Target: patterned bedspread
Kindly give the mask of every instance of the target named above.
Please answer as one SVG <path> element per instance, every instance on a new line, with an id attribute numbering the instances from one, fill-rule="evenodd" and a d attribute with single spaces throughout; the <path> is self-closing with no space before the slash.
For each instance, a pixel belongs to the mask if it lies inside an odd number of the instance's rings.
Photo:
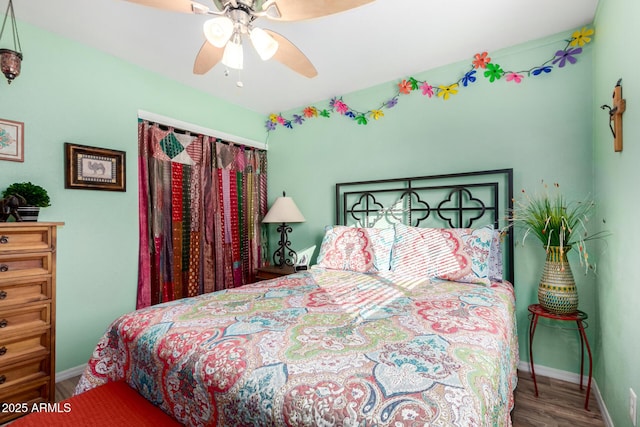
<path id="1" fill-rule="evenodd" d="M 188 426 L 510 426 L 518 357 L 513 290 L 511 284 L 495 283 L 489 286 L 395 276 L 391 273 L 367 274 L 313 268 L 307 272 L 146 308 L 120 317 L 110 327 L 99 342 L 78 385 L 76 394 L 122 377 L 149 400 Z"/>

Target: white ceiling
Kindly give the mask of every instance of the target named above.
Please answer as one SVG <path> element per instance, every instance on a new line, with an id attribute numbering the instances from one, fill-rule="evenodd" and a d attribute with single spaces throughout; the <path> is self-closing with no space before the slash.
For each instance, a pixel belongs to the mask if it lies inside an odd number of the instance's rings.
<path id="1" fill-rule="evenodd" d="M 83 43 L 145 68 L 233 103 L 263 114 L 285 111 L 358 90 L 465 59 L 471 60 L 474 54 L 484 51 L 493 52 L 499 49 L 570 30 L 592 23 L 599 0 L 381 0 L 343 13 L 301 22 L 274 22 L 261 17 L 254 24 L 280 33 L 298 46 L 317 68 L 319 75 L 311 80 L 301 76 L 275 61 L 262 62 L 251 47 L 245 49 L 245 67 L 239 76 L 245 87 L 236 87 L 237 71 L 231 69 L 228 77 L 224 76 L 225 66 L 219 63 L 206 75 L 193 75 L 192 70 L 195 57 L 204 40 L 202 25 L 209 17 L 164 11 L 121 0 L 13 0 L 16 19 Z M 24 66 L 28 66 L 29 49 L 23 45 L 25 60 Z M 197 0 L 213 9 L 212 0 Z"/>

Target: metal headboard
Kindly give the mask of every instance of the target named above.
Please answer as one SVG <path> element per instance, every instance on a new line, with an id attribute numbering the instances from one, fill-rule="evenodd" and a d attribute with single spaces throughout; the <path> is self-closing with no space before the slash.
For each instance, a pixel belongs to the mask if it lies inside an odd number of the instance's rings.
<path id="1" fill-rule="evenodd" d="M 418 177 L 353 182 L 336 184 L 336 224 L 369 227 L 388 226 L 400 222 L 410 226 L 452 228 L 480 227 L 491 224 L 497 229 L 505 226 L 507 217 L 513 206 L 513 168 L 493 170 L 435 175 Z M 505 277 L 514 284 L 514 240 L 512 228 L 507 228 L 505 240 L 503 266 L 505 270 Z"/>

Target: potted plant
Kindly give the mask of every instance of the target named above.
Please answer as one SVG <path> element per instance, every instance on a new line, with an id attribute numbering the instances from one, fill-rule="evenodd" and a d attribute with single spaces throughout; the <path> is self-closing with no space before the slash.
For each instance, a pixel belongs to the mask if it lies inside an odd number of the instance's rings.
<path id="1" fill-rule="evenodd" d="M 558 183 L 554 184 L 555 194 L 549 194 L 547 185 L 543 183 L 545 188 L 545 193 L 530 195 L 523 190 L 523 201 L 515 201 L 510 220 L 510 224 L 524 229 L 523 243 L 529 235 L 535 236 L 542 244 L 546 252 L 546 260 L 538 289 L 539 304 L 548 311 L 558 314 L 564 314 L 576 312 L 578 308 L 578 293 L 567 256 L 568 252 L 575 247 L 578 252 L 581 266 L 587 271 L 593 267 L 586 246 L 586 242 L 593 239 L 605 237 L 605 232 L 590 234 L 586 226 L 595 208 L 594 200 L 568 201 L 560 192 Z"/>
<path id="2" fill-rule="evenodd" d="M 2 195 L 4 199 L 14 196 L 20 200 L 20 207 L 18 207 L 18 212 L 22 221 L 37 221 L 40 207 L 50 207 L 50 199 L 46 190 L 42 187 L 29 182 L 24 182 L 20 183 L 13 183 L 3 191 Z"/>

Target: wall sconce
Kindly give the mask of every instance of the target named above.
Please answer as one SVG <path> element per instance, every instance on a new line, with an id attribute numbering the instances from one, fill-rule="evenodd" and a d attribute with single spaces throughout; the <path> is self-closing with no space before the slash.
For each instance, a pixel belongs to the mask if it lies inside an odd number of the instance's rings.
<path id="1" fill-rule="evenodd" d="M 605 104 L 601 106 L 601 109 L 609 109 L 609 126 L 614 138 L 614 151 L 618 152 L 622 151 L 622 145 L 623 141 L 622 136 L 622 115 L 626 109 L 626 100 L 622 98 L 621 77 L 617 82 L 613 92 L 613 106 L 611 107 Z"/>
<path id="2" fill-rule="evenodd" d="M 296 260 L 297 256 L 295 252 L 290 246 L 290 242 L 287 234 L 293 230 L 287 223 L 297 223 L 304 222 L 305 219 L 299 210 L 291 197 L 287 197 L 283 190 L 283 196 L 278 197 L 263 219 L 262 223 L 279 223 L 277 230 L 282 234 L 278 243 L 278 247 L 273 256 L 274 265 L 280 267 L 289 266 L 293 266 Z"/>
<path id="3" fill-rule="evenodd" d="M 7 8 L 0 33 L 0 41 L 1 43 L 9 13 L 11 17 L 12 34 L 13 38 L 13 50 L 4 48 L 0 50 L 0 69 L 7 79 L 9 84 L 20 74 L 21 68 L 21 62 L 23 58 L 18 34 L 12 0 L 9 0 Z"/>

